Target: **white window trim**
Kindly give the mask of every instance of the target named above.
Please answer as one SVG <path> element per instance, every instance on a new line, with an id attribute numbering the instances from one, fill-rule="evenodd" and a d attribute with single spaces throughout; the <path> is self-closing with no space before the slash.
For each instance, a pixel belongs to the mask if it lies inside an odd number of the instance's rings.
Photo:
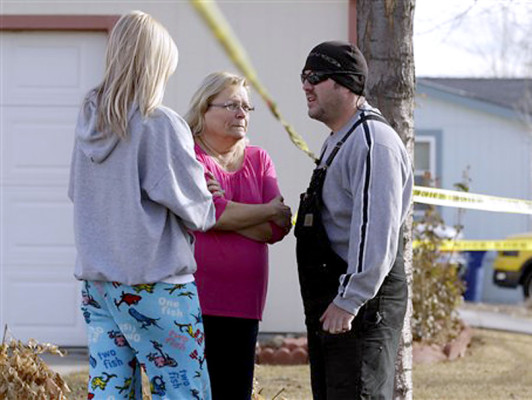
<path id="1" fill-rule="evenodd" d="M 429 172 L 432 180 L 436 179 L 436 138 L 433 136 L 427 136 L 421 135 L 415 137 L 415 143 L 429 143 Z M 414 174 L 416 177 L 421 175 L 422 176 L 428 171 L 424 170 L 421 170 L 415 169 Z M 424 214 L 424 210 L 414 210 L 414 217 L 420 217 Z"/>
<path id="2" fill-rule="evenodd" d="M 414 139 L 416 143 L 429 143 L 429 170 L 432 179 L 435 179 L 436 171 L 436 138 L 432 136 L 419 136 Z M 415 170 L 416 175 L 424 174 L 427 171 L 423 170 Z"/>

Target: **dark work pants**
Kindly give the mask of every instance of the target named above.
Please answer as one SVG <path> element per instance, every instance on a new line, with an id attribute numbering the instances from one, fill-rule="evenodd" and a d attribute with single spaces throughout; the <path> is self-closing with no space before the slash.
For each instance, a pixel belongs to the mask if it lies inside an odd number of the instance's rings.
<path id="1" fill-rule="evenodd" d="M 354 321 L 350 332 L 338 334 L 325 333 L 321 328 L 319 318 L 329 303 L 318 306 L 307 317 L 307 326 L 312 388 L 315 400 L 392 399 L 395 370 L 395 363 L 406 307 L 407 290 L 404 278 L 388 277 L 377 296 L 368 302 L 361 308 Z"/>
<path id="2" fill-rule="evenodd" d="M 314 400 L 392 399 L 395 373 L 395 363 L 407 302 L 407 288 L 402 255 L 402 246 L 399 247 L 396 261 L 375 297 L 362 306 L 354 319 L 350 333 L 330 334 L 323 331 L 319 319 L 328 306 L 337 295 L 340 275 L 346 271 L 346 263 L 328 248 L 319 263 L 313 261 L 319 257 L 305 257 L 304 254 L 310 254 L 309 247 L 298 242 L 299 260 L 298 270 L 306 318 L 311 374 L 311 382 Z"/>
<path id="3" fill-rule="evenodd" d="M 210 379 L 213 400 L 250 400 L 252 391 L 256 342 L 258 333 L 258 320 L 204 315 L 203 320 L 205 335 L 205 353 Z"/>

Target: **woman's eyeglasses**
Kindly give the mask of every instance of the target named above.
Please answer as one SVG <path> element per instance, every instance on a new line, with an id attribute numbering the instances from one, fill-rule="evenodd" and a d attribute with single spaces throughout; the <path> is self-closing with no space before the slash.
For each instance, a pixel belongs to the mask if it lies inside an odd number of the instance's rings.
<path id="1" fill-rule="evenodd" d="M 212 103 L 208 105 L 214 107 L 224 108 L 229 111 L 234 112 L 235 112 L 241 109 L 244 113 L 249 113 L 255 110 L 255 108 L 247 104 L 243 104 L 235 102 L 227 102 L 229 103 L 220 104 L 216 104 Z"/>
<path id="2" fill-rule="evenodd" d="M 316 85 L 328 79 L 332 76 L 337 75 L 362 75 L 352 71 L 311 71 L 309 72 L 304 72 L 300 74 L 302 85 L 306 81 L 312 85 Z"/>

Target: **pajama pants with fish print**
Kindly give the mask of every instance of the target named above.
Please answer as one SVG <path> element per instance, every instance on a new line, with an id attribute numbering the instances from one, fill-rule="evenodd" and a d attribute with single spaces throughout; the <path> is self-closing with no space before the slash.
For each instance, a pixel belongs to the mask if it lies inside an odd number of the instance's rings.
<path id="1" fill-rule="evenodd" d="M 150 381 L 150 389 L 153 399 L 186 399 L 211 400 L 210 385 L 204 354 L 204 331 L 195 282 L 183 284 L 158 283 L 129 286 L 118 283 L 95 281 L 84 281 L 82 287 L 82 308 L 88 334 L 90 374 L 88 385 L 88 399 L 116 400 L 121 399 L 142 399 L 140 367 L 144 368 Z"/>

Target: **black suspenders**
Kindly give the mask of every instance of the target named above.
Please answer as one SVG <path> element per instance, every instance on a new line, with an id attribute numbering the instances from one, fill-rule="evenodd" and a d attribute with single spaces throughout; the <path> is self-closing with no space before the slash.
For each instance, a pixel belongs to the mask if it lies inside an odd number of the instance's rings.
<path id="1" fill-rule="evenodd" d="M 384 123 L 389 125 L 388 121 L 385 118 L 378 114 L 363 114 L 352 126 L 349 130 L 343 137 L 335 146 L 325 163 L 325 168 L 329 167 L 341 147 L 358 126 L 365 122 L 369 120 L 376 120 Z M 319 166 L 326 150 L 325 148 L 322 154 L 317 162 L 318 166 Z"/>

